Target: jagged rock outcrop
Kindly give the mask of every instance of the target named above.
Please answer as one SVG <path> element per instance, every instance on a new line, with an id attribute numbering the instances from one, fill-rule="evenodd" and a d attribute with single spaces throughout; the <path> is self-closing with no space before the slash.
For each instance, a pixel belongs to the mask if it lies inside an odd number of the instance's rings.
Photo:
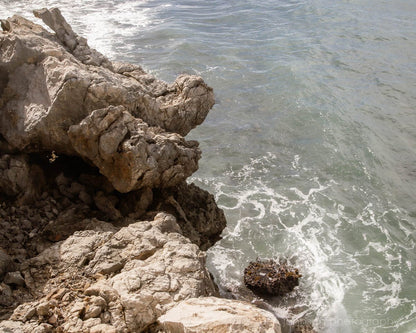
<path id="1" fill-rule="evenodd" d="M 172 84 L 165 83 L 144 72 L 139 66 L 127 64 L 114 64 L 96 51 L 89 48 L 85 39 L 78 37 L 64 19 L 58 9 L 48 10 L 44 9 L 35 12 L 37 16 L 43 19 L 57 34 L 51 34 L 41 27 L 19 16 L 15 16 L 5 21 L 6 31 L 0 33 L 0 132 L 11 148 L 31 152 L 41 150 L 56 151 L 67 154 L 76 154 L 68 138 L 67 131 L 71 125 L 76 125 L 93 111 L 113 105 L 122 105 L 135 117 L 140 118 L 151 126 L 159 126 L 167 131 L 185 135 L 193 128 L 203 121 L 214 102 L 213 91 L 198 76 L 182 75 Z"/>
<path id="2" fill-rule="evenodd" d="M 238 333 L 242 332 L 253 333 L 280 333 L 281 331 L 279 322 L 271 313 L 260 309 L 246 302 L 211 297 L 189 299 L 181 302 L 165 314 L 159 318 L 160 327 L 164 332 L 175 333 L 200 333 L 219 332 Z"/>
<path id="3" fill-rule="evenodd" d="M 197 141 L 186 141 L 178 134 L 165 132 L 159 127 L 150 127 L 140 119 L 134 117 L 122 106 L 110 106 L 104 109 L 95 110 L 77 125 L 72 125 L 68 132 L 72 145 L 79 154 L 97 166 L 102 174 L 106 176 L 117 190 L 124 193 L 143 188 L 172 187 L 180 183 L 197 170 L 200 153 Z"/>
<path id="4" fill-rule="evenodd" d="M 190 299 L 218 295 L 218 290 L 205 266 L 205 251 L 218 240 L 226 222 L 212 195 L 192 184 L 187 184 L 186 179 L 197 170 L 200 154 L 197 141 L 186 141 L 183 136 L 204 120 L 214 101 L 212 89 L 198 76 L 180 75 L 172 85 L 158 80 L 136 65 L 112 62 L 103 55 L 89 47 L 86 40 L 75 33 L 57 9 L 42 9 L 34 12 L 54 33 L 19 16 L 1 20 L 0 51 L 0 332 L 149 332 L 160 329 L 157 319 L 181 302 Z M 228 331 L 235 329 L 234 321 L 252 331 L 277 332 L 278 325 L 268 315 L 246 304 L 210 299 L 193 301 L 216 315 L 228 308 L 219 326 L 208 321 L 201 329 L 220 327 Z M 242 319 L 242 312 L 247 310 L 266 324 Z"/>
<path id="5" fill-rule="evenodd" d="M 161 213 L 152 221 L 140 221 L 119 229 L 109 223 L 94 221 L 95 229 L 78 231 L 64 241 L 59 242 L 23 264 L 20 268 L 29 292 L 37 295 L 37 300 L 25 303 L 15 309 L 9 320 L 19 322 L 24 332 L 44 324 L 50 329 L 68 332 L 112 331 L 117 332 L 139 332 L 156 322 L 157 318 L 181 300 L 202 296 L 217 295 L 217 290 L 205 267 L 205 253 L 180 234 L 180 229 L 172 215 Z M 9 324 L 0 322 L 0 331 Z"/>
<path id="6" fill-rule="evenodd" d="M 34 10 L 34 15 L 39 18 L 49 27 L 55 32 L 58 39 L 78 60 L 87 65 L 101 66 L 109 69 L 113 71 L 114 69 L 112 63 L 103 55 L 97 51 L 89 47 L 86 39 L 79 36 L 74 32 L 69 24 L 68 24 L 58 8 L 53 8 L 50 10 L 43 8 L 44 9 Z"/>

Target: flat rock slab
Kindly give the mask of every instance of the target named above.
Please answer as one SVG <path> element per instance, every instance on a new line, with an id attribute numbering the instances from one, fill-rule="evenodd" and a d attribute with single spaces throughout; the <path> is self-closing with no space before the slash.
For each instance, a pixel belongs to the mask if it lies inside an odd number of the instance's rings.
<path id="1" fill-rule="evenodd" d="M 238 333 L 242 332 L 253 333 L 280 333 L 281 329 L 278 321 L 271 313 L 260 309 L 249 303 L 234 300 L 222 299 L 214 297 L 205 297 L 189 299 L 181 302 L 162 316 L 158 320 L 163 330 L 170 333 L 200 333 L 217 332 Z"/>

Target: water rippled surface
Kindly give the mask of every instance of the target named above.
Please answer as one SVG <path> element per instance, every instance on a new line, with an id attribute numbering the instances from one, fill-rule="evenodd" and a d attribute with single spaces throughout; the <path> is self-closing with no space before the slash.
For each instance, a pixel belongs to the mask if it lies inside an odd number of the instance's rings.
<path id="1" fill-rule="evenodd" d="M 191 132 L 190 137 L 200 140 L 203 156 L 200 169 L 192 180 L 215 194 L 228 219 L 228 225 L 220 242 L 209 251 L 209 266 L 219 284 L 226 290 L 242 284 L 242 271 L 247 263 L 257 257 L 284 257 L 296 263 L 304 275 L 297 293 L 273 302 L 276 313 L 291 321 L 301 318 L 313 320 L 316 327 L 328 332 L 416 332 L 416 326 L 416 128 L 416 5 L 415 1 L 331 0 L 199 1 L 106 0 L 80 1 L 35 0 L 13 1 L 3 0 L 0 4 L 0 14 L 2 18 L 18 13 L 31 18 L 30 9 L 58 6 L 77 32 L 88 38 L 90 44 L 113 59 L 137 63 L 162 78 L 171 81 L 182 72 L 200 74 L 215 90 L 217 103 L 203 125 Z"/>

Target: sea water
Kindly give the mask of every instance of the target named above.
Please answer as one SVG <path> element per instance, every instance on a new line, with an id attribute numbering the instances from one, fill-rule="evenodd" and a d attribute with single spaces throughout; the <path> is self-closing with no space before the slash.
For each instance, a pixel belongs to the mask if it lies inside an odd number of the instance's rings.
<path id="1" fill-rule="evenodd" d="M 215 91 L 216 104 L 204 123 L 189 134 L 187 138 L 199 140 L 203 154 L 199 170 L 190 180 L 214 194 L 228 221 L 222 240 L 209 250 L 208 266 L 224 293 L 242 286 L 242 272 L 248 262 L 257 258 L 286 258 L 298 267 L 303 275 L 296 292 L 271 302 L 273 309 L 283 321 L 310 320 L 320 332 L 416 332 L 416 2 L 412 0 L 262 0 L 197 1 L 125 0 L 24 0 L 20 1 L 0 0 L 0 18 L 18 13 L 32 19 L 31 9 L 58 6 L 76 32 L 88 38 L 89 44 L 114 60 L 133 62 L 162 79 L 173 81 L 179 73 L 200 74 Z"/>

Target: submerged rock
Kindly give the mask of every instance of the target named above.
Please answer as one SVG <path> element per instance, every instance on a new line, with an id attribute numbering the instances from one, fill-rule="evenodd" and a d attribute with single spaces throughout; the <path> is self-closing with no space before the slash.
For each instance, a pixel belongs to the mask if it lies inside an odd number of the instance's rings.
<path id="1" fill-rule="evenodd" d="M 244 282 L 247 287 L 256 293 L 275 296 L 281 296 L 292 291 L 295 287 L 299 285 L 299 278 L 302 276 L 297 269 L 291 267 L 285 263 L 277 263 L 272 260 L 261 261 L 260 259 L 250 263 L 244 270 Z"/>

